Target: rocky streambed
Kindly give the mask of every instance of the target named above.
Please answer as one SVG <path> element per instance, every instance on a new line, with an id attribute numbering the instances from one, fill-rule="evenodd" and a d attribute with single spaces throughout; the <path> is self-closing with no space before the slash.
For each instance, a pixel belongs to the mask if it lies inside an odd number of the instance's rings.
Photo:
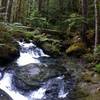
<path id="1" fill-rule="evenodd" d="M 46 54 L 44 54 L 43 50 L 39 48 L 31 42 L 29 43 L 21 42 L 17 41 L 20 47 L 20 54 L 19 58 L 12 62 L 7 65 L 4 65 L 7 67 L 1 67 L 0 72 L 0 78 L 1 76 L 0 85 L 0 100 L 19 100 L 17 99 L 26 100 L 93 100 L 91 99 L 87 99 L 92 97 L 89 97 L 89 91 L 87 94 L 87 90 L 91 90 L 91 81 L 95 85 L 93 90 L 95 89 L 96 91 L 91 92 L 93 93 L 97 93 L 97 99 L 92 99 L 95 100 L 99 100 L 99 91 L 100 79 L 96 77 L 100 77 L 95 75 L 98 75 L 94 73 L 86 74 L 88 73 L 84 68 L 84 64 L 85 64 L 82 59 L 68 58 L 58 57 L 60 58 L 53 58 Z M 86 87 L 88 88 L 83 88 Z"/>
<path id="2" fill-rule="evenodd" d="M 64 100 L 69 97 L 68 96 L 70 92 L 74 88 L 75 82 L 74 78 L 71 75 L 63 65 L 60 60 L 61 59 L 55 59 L 45 54 L 44 54 L 42 50 L 32 43 L 18 42 L 20 46 L 20 57 L 12 63 L 11 63 L 8 65 L 5 66 L 8 68 L 1 68 L 1 75 L 0 86 L 1 92 L 2 90 L 0 100 L 19 100 L 17 99 L 26 100 Z M 1 98 L 6 97 L 3 99 Z M 9 95 L 6 95 L 7 94 Z"/>

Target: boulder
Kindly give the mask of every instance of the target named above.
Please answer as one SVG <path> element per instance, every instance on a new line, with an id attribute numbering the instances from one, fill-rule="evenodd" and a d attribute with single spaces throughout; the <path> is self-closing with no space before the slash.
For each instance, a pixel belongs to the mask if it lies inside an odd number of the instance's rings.
<path id="1" fill-rule="evenodd" d="M 60 43 L 55 42 L 51 42 L 45 41 L 47 42 L 42 43 L 40 47 L 42 48 L 45 53 L 51 55 L 52 57 L 56 57 L 60 55 L 61 55 L 60 49 L 61 47 L 60 48 Z"/>
<path id="2" fill-rule="evenodd" d="M 14 40 L 9 33 L 4 32 L 3 34 L 1 31 L 0 36 L 0 64 L 4 64 L 10 61 L 12 61 L 19 56 L 19 47 L 17 43 L 17 42 L 14 41 Z"/>
<path id="3" fill-rule="evenodd" d="M 13 80 L 14 83 L 16 87 L 20 89 L 20 88 L 25 90 L 34 89 L 35 89 L 41 86 L 43 83 L 44 82 L 54 77 L 62 75 L 62 71 L 64 73 L 66 71 L 65 68 L 57 65 L 53 65 L 52 63 L 52 65 L 48 65 L 47 67 L 47 65 L 39 64 L 29 64 L 24 66 L 23 66 L 19 68 L 16 68 L 15 70 L 15 74 Z"/>
<path id="4" fill-rule="evenodd" d="M 85 52 L 85 48 L 83 43 L 81 41 L 80 43 L 78 42 L 76 43 L 75 43 L 69 46 L 69 48 L 67 48 L 66 53 L 69 55 L 74 55 L 79 56 Z"/>
<path id="5" fill-rule="evenodd" d="M 13 100 L 9 95 L 2 90 L 0 88 L 0 100 Z"/>

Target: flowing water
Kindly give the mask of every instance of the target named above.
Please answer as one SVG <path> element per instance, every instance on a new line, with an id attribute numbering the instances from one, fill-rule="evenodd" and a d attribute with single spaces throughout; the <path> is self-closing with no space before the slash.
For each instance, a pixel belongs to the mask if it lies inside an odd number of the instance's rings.
<path id="1" fill-rule="evenodd" d="M 39 88 L 35 90 L 31 90 L 27 92 L 25 91 L 23 92 L 16 88 L 12 81 L 13 77 L 13 71 L 6 71 L 3 76 L 3 77 L 0 81 L 0 89 L 1 89 L 7 93 L 13 100 L 69 100 L 68 97 L 69 92 L 72 90 L 73 85 L 74 81 L 71 79 L 66 80 L 64 74 L 63 76 L 63 72 L 61 76 L 58 76 L 51 78 L 44 82 L 42 82 L 42 84 Z M 18 40 L 18 42 L 20 46 L 20 57 L 14 62 L 16 62 L 19 67 L 20 65 L 20 67 L 31 63 L 35 63 L 40 64 L 42 63 L 40 59 L 38 58 L 41 58 L 43 60 L 44 57 L 48 59 L 48 63 L 50 60 L 49 61 L 50 56 L 45 54 L 44 53 L 42 50 L 32 43 L 30 42 L 31 43 L 19 42 Z M 53 61 L 52 59 L 51 61 Z"/>

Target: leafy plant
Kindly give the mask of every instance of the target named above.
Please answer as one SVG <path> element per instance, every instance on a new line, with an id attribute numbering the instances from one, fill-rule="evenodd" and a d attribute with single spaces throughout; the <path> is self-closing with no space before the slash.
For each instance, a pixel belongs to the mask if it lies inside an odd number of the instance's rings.
<path id="1" fill-rule="evenodd" d="M 34 17 L 30 19 L 29 17 L 28 19 L 32 26 L 36 28 L 37 27 L 44 28 L 48 26 L 49 24 L 47 20 L 45 19 L 47 18 L 41 17 Z"/>
<path id="2" fill-rule="evenodd" d="M 98 64 L 96 64 L 95 67 L 96 72 L 100 73 L 100 63 Z"/>
<path id="3" fill-rule="evenodd" d="M 64 22 L 63 22 L 65 26 L 69 27 L 66 29 L 69 31 L 72 31 L 70 30 L 76 28 L 80 27 L 81 24 L 84 20 L 84 18 L 76 13 L 71 13 L 73 14 L 69 15 L 69 18 L 64 20 Z"/>
<path id="4" fill-rule="evenodd" d="M 96 55 L 100 55 L 100 45 L 98 45 L 96 49 Z"/>

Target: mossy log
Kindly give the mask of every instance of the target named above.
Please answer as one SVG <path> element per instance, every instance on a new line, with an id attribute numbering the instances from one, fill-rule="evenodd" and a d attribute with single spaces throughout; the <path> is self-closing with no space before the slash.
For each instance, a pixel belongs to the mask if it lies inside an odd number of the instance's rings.
<path id="1" fill-rule="evenodd" d="M 58 35 L 65 34 L 67 33 L 65 32 L 64 32 L 56 30 L 48 29 L 41 29 L 41 32 L 44 33 L 55 35 L 57 35 L 60 34 Z"/>

